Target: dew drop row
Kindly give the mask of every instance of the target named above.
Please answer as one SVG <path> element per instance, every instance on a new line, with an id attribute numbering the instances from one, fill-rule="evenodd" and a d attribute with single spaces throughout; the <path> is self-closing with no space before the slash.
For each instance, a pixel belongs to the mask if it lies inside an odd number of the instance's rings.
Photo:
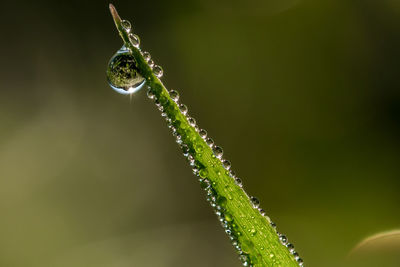
<path id="1" fill-rule="evenodd" d="M 185 130 L 176 115 L 179 112 L 184 116 L 190 127 L 192 127 L 204 141 L 208 147 L 212 148 L 213 157 L 219 161 L 231 179 L 233 179 L 236 185 L 242 188 L 242 182 L 232 169 L 230 161 L 223 158 L 223 149 L 219 146 L 215 145 L 214 140 L 207 135 L 207 131 L 198 127 L 195 119 L 188 114 L 188 109 L 186 105 L 180 102 L 180 96 L 178 92 L 174 90 L 169 91 L 169 97 L 174 101 L 175 105 L 168 101 L 167 97 L 156 91 L 148 85 L 147 96 L 154 101 L 157 107 L 160 111 L 177 142 L 180 146 L 184 155 L 192 168 L 193 173 L 197 176 L 201 186 L 206 192 L 207 198 L 214 210 L 237 252 L 244 266 L 254 266 L 251 257 L 246 251 L 245 244 L 239 243 L 239 238 L 242 234 L 232 215 L 227 211 L 226 206 L 227 200 L 224 196 L 218 195 L 215 189 L 216 182 L 211 182 L 208 178 L 208 171 L 202 163 L 195 159 L 196 155 L 202 154 L 203 147 L 192 147 L 193 140 L 188 141 L 189 135 L 181 132 Z M 299 266 L 304 266 L 303 261 L 295 250 L 293 244 L 288 241 L 287 237 L 276 230 L 276 224 L 270 220 L 266 213 L 260 206 L 260 202 L 257 197 L 249 196 L 243 191 L 251 203 L 253 208 L 257 210 L 268 222 L 275 231 L 282 245 L 286 247 Z M 163 75 L 163 69 L 152 60 L 150 53 L 140 50 L 140 38 L 132 32 L 131 22 L 123 19 L 122 26 L 128 35 L 131 45 L 140 51 L 144 59 L 152 70 L 155 76 L 160 79 Z M 247 229 L 249 234 L 253 236 L 257 234 L 256 228 Z M 129 94 L 136 90 L 127 88 Z M 274 254 L 269 254 L 270 259 L 274 257 Z M 144 85 L 140 82 L 140 86 Z"/>

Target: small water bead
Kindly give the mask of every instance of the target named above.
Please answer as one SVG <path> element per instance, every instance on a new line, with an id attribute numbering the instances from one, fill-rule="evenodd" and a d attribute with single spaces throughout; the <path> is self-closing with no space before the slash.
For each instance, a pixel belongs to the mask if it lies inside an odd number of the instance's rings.
<path id="1" fill-rule="evenodd" d="M 250 230 L 250 232 L 251 236 L 255 236 L 257 232 L 258 231 L 254 228 Z"/>
<path id="2" fill-rule="evenodd" d="M 282 234 L 280 234 L 279 237 L 280 240 L 283 245 L 286 245 L 288 241 L 286 236 Z"/>
<path id="3" fill-rule="evenodd" d="M 222 158 L 223 154 L 223 149 L 221 147 L 217 146 L 216 145 L 213 149 L 213 152 L 216 157 L 220 159 Z"/>
<path id="4" fill-rule="evenodd" d="M 203 139 L 205 139 L 207 136 L 207 131 L 203 129 L 200 129 L 199 132 L 200 137 Z"/>
<path id="5" fill-rule="evenodd" d="M 252 196 L 251 198 L 250 196 L 250 200 L 253 206 L 253 208 L 258 208 L 260 204 L 260 202 L 257 197 Z"/>
<path id="6" fill-rule="evenodd" d="M 153 91 L 150 89 L 147 91 L 147 95 L 149 99 L 155 99 L 155 95 Z"/>
<path id="7" fill-rule="evenodd" d="M 277 227 L 275 223 L 271 221 L 270 224 L 271 227 L 275 229 L 277 228 L 275 227 Z"/>
<path id="8" fill-rule="evenodd" d="M 170 90 L 169 93 L 169 94 L 171 98 L 174 102 L 178 102 L 179 98 L 179 94 L 178 92 L 174 90 Z"/>
<path id="9" fill-rule="evenodd" d="M 111 59 L 106 72 L 109 85 L 117 92 L 123 94 L 132 94 L 136 92 L 142 88 L 146 81 L 144 77 L 140 74 L 138 69 L 136 60 L 124 45 Z"/>
<path id="10" fill-rule="evenodd" d="M 140 37 L 139 39 L 138 35 L 131 33 L 130 32 L 128 36 L 131 43 L 134 47 L 139 48 L 140 44 Z"/>
<path id="11" fill-rule="evenodd" d="M 206 178 L 208 174 L 208 171 L 206 169 L 202 169 L 201 171 L 200 169 L 199 176 L 202 178 Z"/>
<path id="12" fill-rule="evenodd" d="M 303 260 L 300 258 L 298 258 L 297 261 L 299 265 L 299 266 L 303 266 L 304 264 Z"/>
<path id="13" fill-rule="evenodd" d="M 294 245 L 292 243 L 288 243 L 286 246 L 291 253 L 294 252 Z"/>
<path id="14" fill-rule="evenodd" d="M 231 168 L 231 164 L 229 160 L 223 160 L 223 162 L 222 163 L 224 168 L 228 170 Z"/>
<path id="15" fill-rule="evenodd" d="M 242 182 L 240 178 L 236 177 L 235 180 L 236 185 L 239 185 L 237 186 L 242 187 Z"/>
<path id="16" fill-rule="evenodd" d="M 147 62 L 150 67 L 153 68 L 154 65 L 154 61 L 151 59 L 150 58 Z"/>
<path id="17" fill-rule="evenodd" d="M 159 78 L 161 78 L 163 75 L 163 71 L 162 67 L 158 65 L 154 65 L 153 70 L 154 74 Z"/>
<path id="18" fill-rule="evenodd" d="M 145 51 L 145 52 L 142 53 L 142 55 L 146 62 L 148 62 L 151 58 L 151 57 L 150 53 Z"/>
<path id="19" fill-rule="evenodd" d="M 190 117 L 187 118 L 189 124 L 193 127 L 197 126 L 196 125 L 196 122 L 194 118 Z"/>
<path id="20" fill-rule="evenodd" d="M 264 210 L 260 208 L 259 211 L 262 216 L 266 216 L 266 214 L 265 210 Z"/>
<path id="21" fill-rule="evenodd" d="M 179 107 L 180 110 L 183 115 L 186 115 L 188 111 L 188 109 L 186 105 L 182 104 L 180 104 Z"/>
<path id="22" fill-rule="evenodd" d="M 214 146 L 214 142 L 212 138 L 207 138 L 206 141 L 207 145 L 212 148 Z"/>
<path id="23" fill-rule="evenodd" d="M 131 30 L 131 23 L 127 20 L 122 20 L 121 23 L 122 27 L 128 32 L 132 31 Z"/>

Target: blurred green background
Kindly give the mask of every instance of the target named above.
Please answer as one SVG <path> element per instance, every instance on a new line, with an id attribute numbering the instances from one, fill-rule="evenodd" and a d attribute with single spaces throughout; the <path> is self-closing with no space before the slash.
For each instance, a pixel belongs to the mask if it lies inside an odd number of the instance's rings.
<path id="1" fill-rule="evenodd" d="M 114 1 L 122 17 L 130 20 L 142 41 L 142 45 L 164 69 L 164 81 L 168 88 L 178 90 L 190 113 L 223 149 L 249 194 L 257 196 L 270 216 L 295 245 L 307 266 L 400 266 L 400 242 L 391 243 L 391 250 L 373 251 L 349 263 L 346 255 L 363 238 L 382 231 L 400 228 L 400 139 L 400 93 L 399 89 L 400 33 L 400 2 L 396 0 L 367 1 L 329 0 L 251 0 L 247 1 L 172 0 L 168 1 Z M 29 266 L 241 266 L 236 255 L 159 112 L 142 91 L 130 98 L 116 93 L 107 85 L 105 75 L 106 63 L 122 44 L 113 24 L 106 1 L 15 1 L 3 2 L 0 19 L 2 64 L 0 74 L 0 266 L 10 267 Z"/>

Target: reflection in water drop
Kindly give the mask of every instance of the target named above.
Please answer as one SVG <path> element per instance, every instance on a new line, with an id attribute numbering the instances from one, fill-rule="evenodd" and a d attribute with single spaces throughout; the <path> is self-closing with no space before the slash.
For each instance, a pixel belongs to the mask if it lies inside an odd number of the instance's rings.
<path id="1" fill-rule="evenodd" d="M 124 45 L 111 59 L 108 65 L 107 72 L 107 79 L 109 84 L 113 89 L 119 93 L 124 94 L 132 94 L 136 92 L 142 88 L 145 83 L 145 79 L 139 72 L 137 65 L 136 59 L 130 54 L 128 49 Z"/>

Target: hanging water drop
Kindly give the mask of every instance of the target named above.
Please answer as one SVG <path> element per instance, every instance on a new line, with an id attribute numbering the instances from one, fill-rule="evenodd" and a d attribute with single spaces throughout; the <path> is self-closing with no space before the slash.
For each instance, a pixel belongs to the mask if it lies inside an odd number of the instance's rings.
<path id="1" fill-rule="evenodd" d="M 132 94 L 136 92 L 142 88 L 145 83 L 145 78 L 140 74 L 138 69 L 136 60 L 124 45 L 111 59 L 106 72 L 109 85 L 117 92 L 123 94 Z"/>

